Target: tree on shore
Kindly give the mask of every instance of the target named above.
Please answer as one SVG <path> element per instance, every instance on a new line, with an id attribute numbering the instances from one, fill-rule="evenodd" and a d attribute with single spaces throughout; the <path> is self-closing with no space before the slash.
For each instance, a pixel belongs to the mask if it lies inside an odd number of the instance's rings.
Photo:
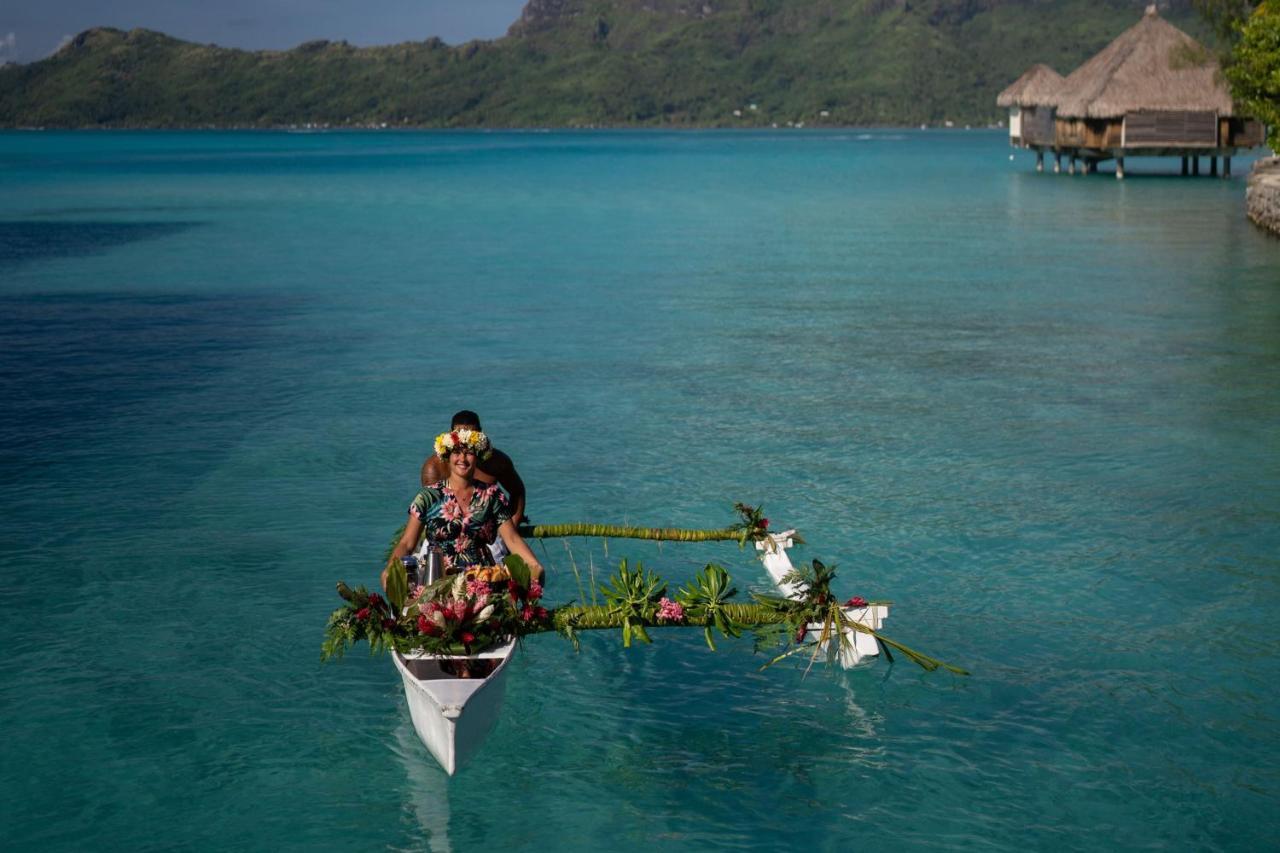
<path id="1" fill-rule="evenodd" d="M 1280 145 L 1275 136 L 1280 132 L 1280 0 L 1269 0 L 1260 4 L 1238 27 L 1239 37 L 1232 50 L 1231 59 L 1225 70 L 1234 97 L 1244 112 L 1267 124 L 1273 149 Z"/>
<path id="2" fill-rule="evenodd" d="M 1280 0 L 1193 0 L 1193 5 L 1202 17 L 1211 25 L 1223 44 L 1222 66 L 1234 99 L 1242 112 L 1266 123 L 1273 148 L 1280 144 L 1275 134 L 1280 133 Z"/>

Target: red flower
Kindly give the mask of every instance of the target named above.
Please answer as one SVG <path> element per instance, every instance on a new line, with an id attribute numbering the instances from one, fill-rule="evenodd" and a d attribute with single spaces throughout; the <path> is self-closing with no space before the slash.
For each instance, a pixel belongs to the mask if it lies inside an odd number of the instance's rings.
<path id="1" fill-rule="evenodd" d="M 461 635 L 461 640 L 464 645 L 469 645 L 475 641 L 475 635 L 470 632 L 463 632 Z"/>
<path id="2" fill-rule="evenodd" d="M 370 608 L 365 607 L 358 610 L 355 615 L 358 621 L 362 621 L 366 620 L 370 614 Z"/>
<path id="3" fill-rule="evenodd" d="M 380 607 L 384 604 L 382 597 L 376 593 L 371 593 L 368 597 L 368 602 L 371 607 Z"/>
<path id="4" fill-rule="evenodd" d="M 863 608 L 868 606 L 868 602 L 860 596 L 854 596 L 847 601 L 845 606 L 852 608 Z"/>
<path id="5" fill-rule="evenodd" d="M 397 622 L 393 619 L 388 617 L 383 619 L 382 626 L 384 630 L 392 630 L 395 626 Z"/>
<path id="6" fill-rule="evenodd" d="M 535 611 L 537 618 L 542 619 L 547 618 L 548 614 L 548 610 L 543 607 L 538 607 Z"/>
<path id="7" fill-rule="evenodd" d="M 767 530 L 769 526 L 769 518 L 762 518 L 758 523 L 758 527 L 762 530 Z"/>
<path id="8" fill-rule="evenodd" d="M 527 622 L 533 618 L 534 612 L 532 608 L 526 605 L 521 611 L 520 615 L 522 620 Z"/>
<path id="9" fill-rule="evenodd" d="M 795 642 L 799 643 L 803 642 L 806 636 L 807 632 L 807 626 L 801 626 L 796 633 L 795 638 Z"/>
<path id="10" fill-rule="evenodd" d="M 418 619 L 418 627 L 420 632 L 429 636 L 439 636 L 442 629 L 433 622 L 427 620 L 425 616 L 420 615 Z"/>
<path id="11" fill-rule="evenodd" d="M 532 581 L 528 593 L 529 600 L 536 600 L 542 597 L 543 591 L 543 587 L 536 581 Z"/>

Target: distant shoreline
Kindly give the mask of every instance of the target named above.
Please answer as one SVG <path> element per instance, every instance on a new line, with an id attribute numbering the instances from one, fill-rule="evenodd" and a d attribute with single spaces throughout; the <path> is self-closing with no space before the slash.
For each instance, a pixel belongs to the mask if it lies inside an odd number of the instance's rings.
<path id="1" fill-rule="evenodd" d="M 307 127 L 390 129 L 782 129 L 789 126 L 846 129 L 874 126 L 980 128 L 999 124 L 1006 114 L 995 105 L 997 93 L 1037 57 L 1052 56 L 1065 68 L 1074 65 L 1110 41 L 1134 16 L 1128 2 L 1107 2 L 1082 17 L 1068 0 L 1049 0 L 1047 5 L 955 3 L 938 12 L 901 3 L 828 7 L 796 0 L 772 0 L 756 9 L 708 3 L 697 15 L 671 6 L 648 12 L 639 0 L 629 0 L 599 14 L 577 15 L 561 3 L 533 3 L 504 37 L 452 46 L 438 39 L 361 47 L 340 41 L 314 40 L 288 50 L 253 51 L 192 42 L 151 30 L 98 27 L 83 31 L 47 59 L 0 68 L 0 127 L 53 129 L 290 129 Z"/>
<path id="2" fill-rule="evenodd" d="M 833 125 L 794 127 L 755 126 L 751 127 L 677 125 L 665 126 L 643 125 L 606 125 L 582 127 L 577 126 L 441 127 L 428 125 L 387 127 L 345 126 L 310 128 L 294 126 L 139 126 L 135 127 L 117 126 L 45 127 L 39 126 L 0 126 L 0 133 L 47 133 L 190 132 L 244 132 L 314 134 L 343 133 L 531 133 L 622 132 L 721 132 L 738 133 L 833 132 L 870 131 L 966 133 L 1004 131 L 1005 127 L 994 125 L 956 127 L 884 124 L 880 125 Z"/>

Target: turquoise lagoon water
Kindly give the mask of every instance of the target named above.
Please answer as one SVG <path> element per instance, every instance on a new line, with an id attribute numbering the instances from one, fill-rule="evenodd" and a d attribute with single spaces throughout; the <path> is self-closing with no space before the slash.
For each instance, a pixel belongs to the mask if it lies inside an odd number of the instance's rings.
<path id="1" fill-rule="evenodd" d="M 1243 219 L 1244 179 L 1172 178 L 1173 163 L 1138 163 L 1130 179 L 1039 175 L 993 131 L 760 133 L 12 134 L 0 136 L 0 641 L 0 824 L 10 849 L 784 850 L 913 849 L 1262 849 L 1280 836 L 1280 727 L 1280 246 Z M 553 635 L 531 639 L 512 666 L 504 715 L 473 766 L 449 780 L 417 743 L 391 662 L 359 652 L 322 667 L 318 645 L 337 579 L 372 583 L 435 431 L 460 407 L 474 408 L 527 479 L 533 519 L 723 526 L 735 500 L 764 503 L 775 526 L 799 527 L 809 541 L 795 555 L 838 563 L 844 592 L 895 601 L 886 634 L 973 670 L 972 678 L 922 673 L 905 661 L 834 675 L 784 665 L 761 673 L 748 639 L 707 652 L 696 633 L 662 632 L 654 646 L 623 651 L 616 636 L 588 636 L 579 653 Z M 767 587 L 761 567 L 737 547 L 582 542 L 546 546 L 553 601 L 579 597 L 572 565 L 587 576 L 628 555 L 681 582 L 709 559 L 725 563 L 743 590 Z"/>

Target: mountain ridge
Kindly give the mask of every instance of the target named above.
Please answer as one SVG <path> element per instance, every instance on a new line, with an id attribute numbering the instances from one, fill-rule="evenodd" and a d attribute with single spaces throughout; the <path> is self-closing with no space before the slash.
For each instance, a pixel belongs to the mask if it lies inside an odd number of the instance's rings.
<path id="1" fill-rule="evenodd" d="M 749 127 L 796 122 L 842 126 L 993 122 L 1002 117 L 993 96 L 1034 62 L 1047 62 L 1065 74 L 1140 17 L 1143 3 L 1130 0 L 530 0 L 503 38 L 450 46 L 437 38 L 373 47 L 355 47 L 343 41 L 311 41 L 289 50 L 247 51 L 182 41 L 154 31 L 90 28 L 44 61 L 0 68 L 0 127 L 279 127 L 283 126 L 542 127 L 627 126 Z M 1202 38 L 1188 0 L 1166 3 L 1172 22 Z"/>

